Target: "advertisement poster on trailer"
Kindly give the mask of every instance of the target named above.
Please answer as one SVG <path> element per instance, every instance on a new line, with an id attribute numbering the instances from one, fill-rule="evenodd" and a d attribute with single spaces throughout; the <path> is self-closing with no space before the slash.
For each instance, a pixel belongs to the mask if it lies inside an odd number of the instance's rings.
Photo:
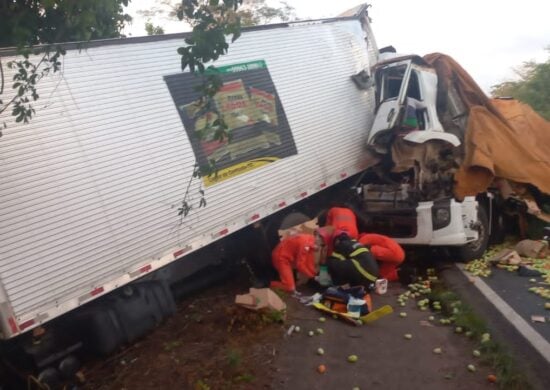
<path id="1" fill-rule="evenodd" d="M 224 83 L 214 97 L 213 104 L 208 107 L 201 99 L 201 93 L 196 90 L 201 84 L 201 76 L 189 72 L 165 76 L 164 79 L 170 92 L 193 148 L 196 160 L 202 167 L 212 161 L 218 169 L 217 175 L 202 178 L 206 187 L 250 171 L 289 156 L 298 154 L 285 113 L 269 72 L 265 60 L 249 62 L 217 67 L 216 71 Z M 215 139 L 219 117 L 222 117 L 228 127 L 227 131 L 230 135 L 230 140 L 219 141 Z"/>

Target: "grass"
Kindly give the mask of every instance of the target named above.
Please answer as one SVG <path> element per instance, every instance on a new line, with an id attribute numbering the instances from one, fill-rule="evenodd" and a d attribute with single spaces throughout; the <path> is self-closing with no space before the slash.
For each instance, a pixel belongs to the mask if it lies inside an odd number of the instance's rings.
<path id="1" fill-rule="evenodd" d="M 249 383 L 254 381 L 255 379 L 255 377 L 254 376 L 250 374 L 245 373 L 240 375 L 239 375 L 234 378 L 234 382 L 239 383 Z"/>
<path id="2" fill-rule="evenodd" d="M 457 294 L 447 289 L 445 285 L 440 281 L 436 281 L 431 284 L 431 291 L 428 295 L 430 302 L 437 301 L 441 302 L 441 314 L 450 318 L 455 326 L 463 328 L 467 335 L 478 344 L 478 349 L 481 353 L 480 361 L 484 364 L 492 368 L 497 378 L 497 384 L 500 389 L 513 390 L 527 390 L 532 388 L 527 378 L 508 351 L 503 345 L 486 336 L 491 334 L 489 329 L 483 318 L 476 314 L 471 307 L 463 303 Z"/>
<path id="3" fill-rule="evenodd" d="M 226 358 L 227 363 L 231 368 L 235 369 L 239 367 L 242 363 L 242 354 L 239 350 L 235 349 L 230 349 L 227 351 Z"/>

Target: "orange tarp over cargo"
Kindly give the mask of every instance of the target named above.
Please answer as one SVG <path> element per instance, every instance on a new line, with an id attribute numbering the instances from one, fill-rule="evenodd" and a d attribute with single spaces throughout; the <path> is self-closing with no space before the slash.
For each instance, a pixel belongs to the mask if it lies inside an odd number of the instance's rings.
<path id="1" fill-rule="evenodd" d="M 463 68 L 450 57 L 436 53 L 424 57 L 437 71 L 440 82 L 439 88 L 449 88 L 447 83 L 452 82 L 461 99 L 469 109 L 469 114 L 465 138 L 464 159 L 460 169 L 455 175 L 455 194 L 459 199 L 485 191 L 495 176 L 521 183 L 530 183 L 545 193 L 550 193 L 550 123 L 533 111 L 530 107 L 515 100 L 489 99 Z"/>

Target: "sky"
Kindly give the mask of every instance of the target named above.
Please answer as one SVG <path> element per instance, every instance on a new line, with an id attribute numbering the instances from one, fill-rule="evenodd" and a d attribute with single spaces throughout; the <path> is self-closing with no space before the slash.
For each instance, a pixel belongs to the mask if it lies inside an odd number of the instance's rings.
<path id="1" fill-rule="evenodd" d="M 544 49 L 550 46 L 550 0 L 463 0 L 459 1 L 441 0 L 367 0 L 373 6 L 369 9 L 374 35 L 379 47 L 393 45 L 399 53 L 407 54 L 412 53 L 422 55 L 434 52 L 439 52 L 450 55 L 464 67 L 488 94 L 492 85 L 515 78 L 514 69 L 526 61 L 545 62 L 550 56 L 550 52 Z M 313 19 L 335 17 L 340 13 L 364 2 L 360 0 L 288 0 L 287 3 L 295 8 L 297 16 L 301 19 Z M 145 35 L 144 25 L 146 20 L 135 11 L 151 9 L 159 2 L 154 0 L 132 0 L 127 11 L 134 19 L 132 25 L 126 28 L 125 33 L 132 36 Z M 184 23 L 156 17 L 152 22 L 163 27 L 166 33 L 182 32 L 189 28 Z M 278 0 L 268 0 L 270 4 L 277 5 Z"/>

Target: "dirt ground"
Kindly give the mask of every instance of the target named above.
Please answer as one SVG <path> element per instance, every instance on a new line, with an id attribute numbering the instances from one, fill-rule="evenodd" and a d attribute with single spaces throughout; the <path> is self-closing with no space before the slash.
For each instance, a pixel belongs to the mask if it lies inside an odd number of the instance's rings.
<path id="1" fill-rule="evenodd" d="M 273 380 L 274 362 L 282 340 L 281 336 L 284 332 L 283 324 L 270 317 L 235 306 L 233 302 L 236 294 L 241 294 L 247 292 L 246 282 L 237 279 L 209 289 L 179 302 L 177 313 L 139 342 L 134 344 L 105 360 L 92 362 L 84 368 L 85 389 L 195 389 L 199 390 L 218 389 L 248 389 L 269 388 Z"/>
<path id="2" fill-rule="evenodd" d="M 405 307 L 396 307 L 396 297 L 405 290 L 399 285 L 391 285 L 387 295 L 374 297 L 375 307 L 390 303 L 396 311 L 372 324 L 356 327 L 324 315 L 312 308 L 302 305 L 295 298 L 287 297 L 288 311 L 285 324 L 277 323 L 275 318 L 237 307 L 233 303 L 235 294 L 247 292 L 248 287 L 245 282 L 238 279 L 210 289 L 178 303 L 178 312 L 141 341 L 104 360 L 92 362 L 85 367 L 86 389 L 295 389 L 351 389 L 355 388 L 414 389 L 480 389 L 494 387 L 486 381 L 489 369 L 480 365 L 472 354 L 475 345 L 465 337 L 453 333 L 453 329 L 428 320 L 430 311 L 420 311 L 412 301 Z M 290 325 L 299 325 L 302 331 L 287 335 Z M 346 358 L 353 353 L 359 357 L 357 362 L 349 363 Z M 327 370 L 323 375 L 316 371 L 320 364 L 326 365 Z M 308 330 L 323 329 L 323 334 L 308 335 Z M 476 372 L 470 372 L 467 368 L 468 363 L 476 365 Z M 317 354 L 318 347 L 326 351 L 322 356 Z M 434 354 L 434 348 L 441 348 L 442 354 Z M 413 335 L 411 340 L 403 338 L 406 333 Z M 407 317 L 400 317 L 399 312 L 407 312 Z M 326 317 L 325 323 L 318 320 L 321 316 Z"/>

